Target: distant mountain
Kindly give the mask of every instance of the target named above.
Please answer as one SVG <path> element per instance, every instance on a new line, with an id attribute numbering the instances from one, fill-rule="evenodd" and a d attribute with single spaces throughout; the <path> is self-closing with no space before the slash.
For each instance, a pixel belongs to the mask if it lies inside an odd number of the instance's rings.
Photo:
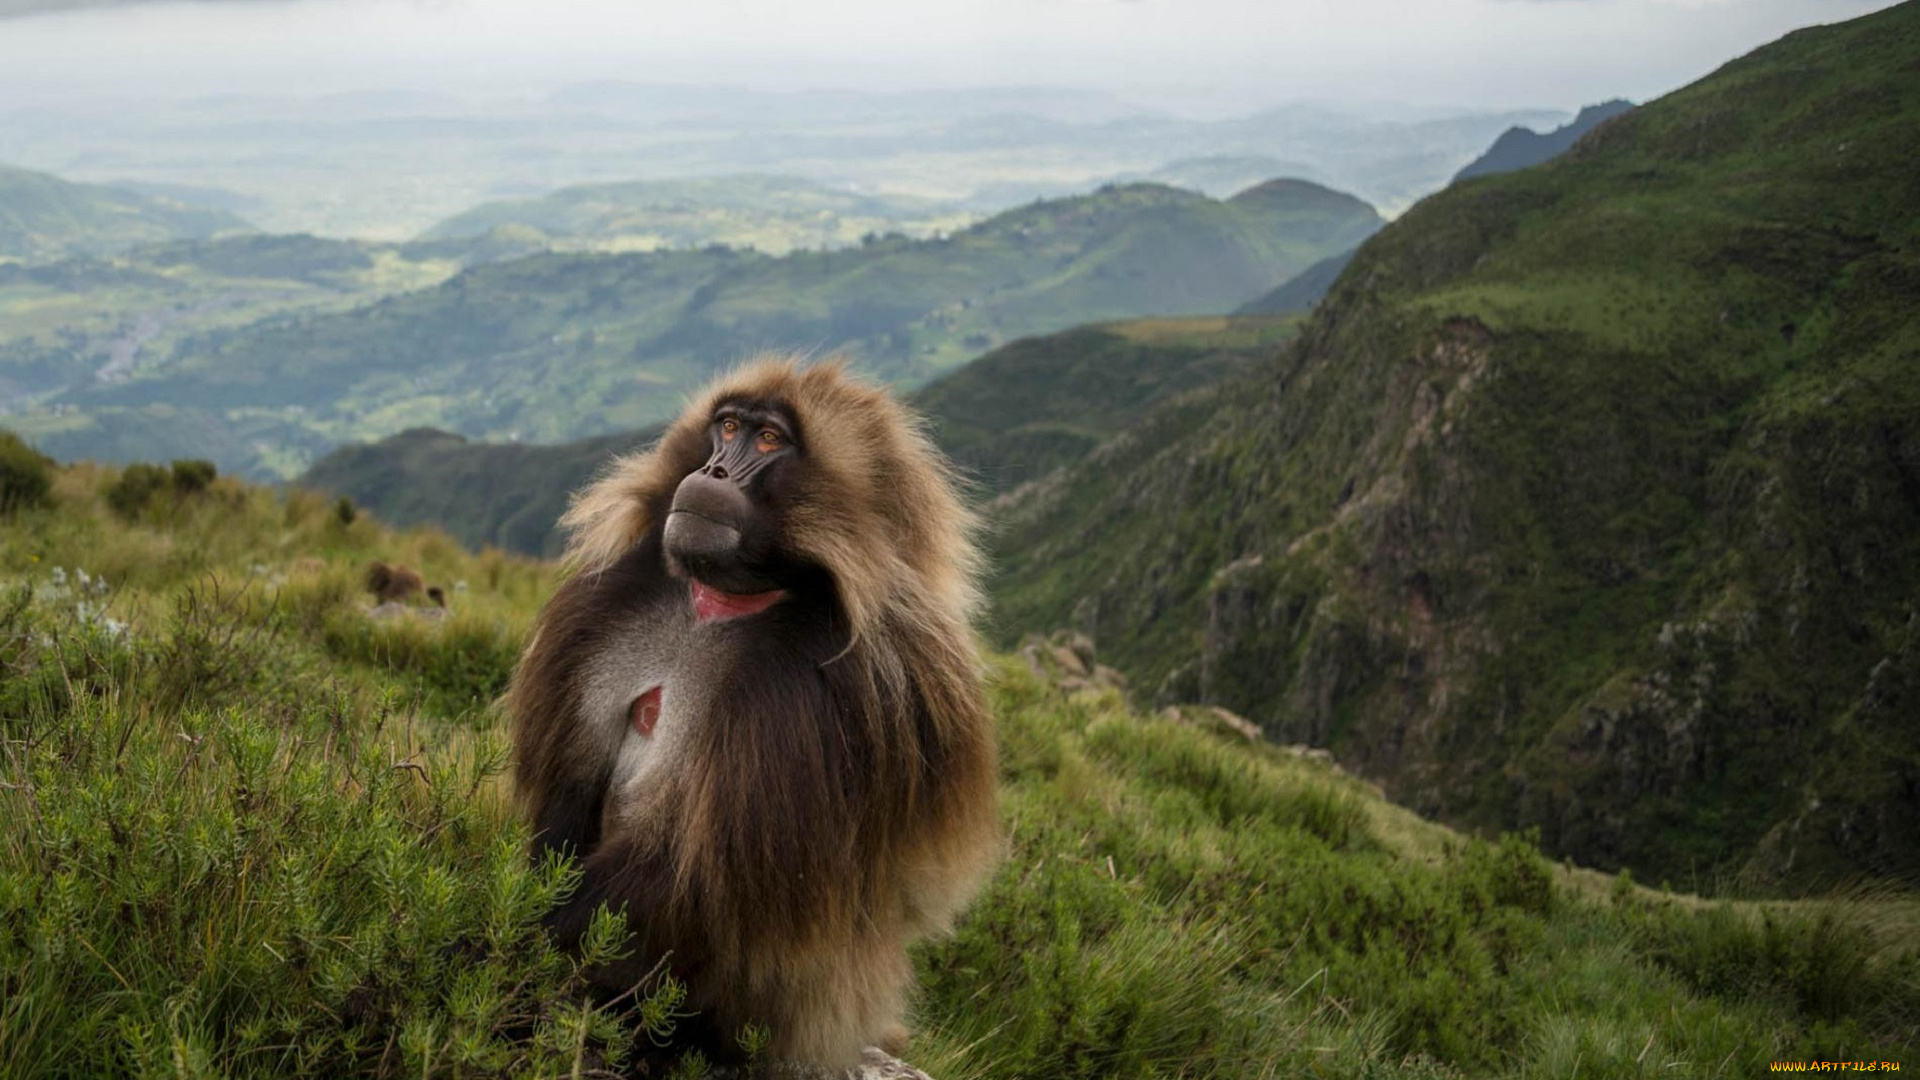
<path id="1" fill-rule="evenodd" d="M 188 207 L 222 211 L 243 217 L 267 208 L 267 201 L 260 197 L 220 188 L 189 184 L 128 179 L 107 181 L 103 186 L 129 191 L 139 195 L 166 200 Z"/>
<path id="2" fill-rule="evenodd" d="M 1547 164 L 1457 185 L 1424 200 L 1365 243 L 1293 343 L 1277 357 L 1154 409 L 1079 462 L 997 503 L 994 604 L 1004 634 L 1075 625 L 1150 698 L 1214 702 L 1253 718 L 1278 740 L 1325 746 L 1411 807 L 1488 830 L 1534 827 L 1555 854 L 1693 886 L 1733 881 L 1793 892 L 1859 876 L 1920 881 L 1920 308 L 1920 169 L 1920 2 L 1796 33 L 1602 126 Z"/>
<path id="3" fill-rule="evenodd" d="M 913 405 L 927 417 L 937 442 L 986 493 L 1005 491 L 1077 458 L 1152 408 L 1269 355 L 1298 325 L 1295 320 L 1211 317 L 1106 323 L 1012 342 L 910 396 Z M 336 448 L 297 480 L 298 485 L 350 498 L 391 524 L 438 524 L 471 548 L 490 545 L 534 555 L 557 555 L 565 539 L 554 527 L 569 495 L 617 453 L 652 443 L 660 429 L 652 429 L 544 446 L 476 442 L 444 431 L 417 428 L 375 442 Z"/>
<path id="4" fill-rule="evenodd" d="M 716 368 L 763 350 L 846 351 L 871 375 L 913 387 L 1004 341 L 1088 322 L 1145 315 L 1223 314 L 1331 252 L 1345 250 L 1380 226 L 1378 214 L 1358 199 L 1299 181 L 1281 181 L 1222 200 L 1157 185 L 1123 186 L 1010 211 L 937 240 L 882 236 L 854 249 L 772 256 L 722 248 L 621 255 L 545 254 L 471 268 L 438 286 L 338 314 L 299 315 L 183 340 L 168 358 L 121 382 L 73 390 L 48 405 L 64 412 L 33 436 L 43 450 L 63 459 L 94 455 L 102 432 L 155 405 L 200 408 L 226 416 L 260 452 L 220 464 L 230 470 L 292 475 L 279 448 L 363 440 L 426 424 L 494 440 L 553 441 L 644 426 L 675 413 L 686 390 Z"/>
<path id="5" fill-rule="evenodd" d="M 142 194 L 116 187 L 68 182 L 50 174 L 0 166 L 0 258 L 43 260 L 75 255 L 120 252 L 142 243 L 183 238 L 198 238 L 251 230 L 249 223 L 229 212 L 193 205 L 160 195 Z"/>
<path id="6" fill-rule="evenodd" d="M 358 307 L 385 296 L 438 284 L 468 265 L 501 257 L 500 245 L 488 240 L 394 244 L 239 232 L 215 238 L 151 242 L 118 254 L 73 256 L 52 261 L 0 263 L 0 415 L 37 441 L 77 425 L 90 433 L 88 454 L 115 460 L 155 456 L 159 443 L 142 452 L 144 441 L 159 435 L 167 444 L 199 438 L 221 445 L 221 460 L 254 456 L 255 431 L 185 400 L 178 407 L 208 417 L 211 427 L 197 423 L 176 435 L 165 431 L 177 413 L 161 411 L 144 418 L 122 413 L 108 426 L 66 409 L 31 409 L 58 396 L 126 380 L 167 364 L 185 340 L 224 335 L 263 318 Z"/>
<path id="7" fill-rule="evenodd" d="M 646 250 L 723 244 L 780 254 L 798 248 L 835 248 L 858 244 L 865 235 L 895 231 L 917 236 L 963 228 L 973 216 L 949 204 L 923 198 L 863 194 L 793 177 L 748 174 L 678 180 L 641 181 L 568 187 L 537 198 L 488 202 L 441 222 L 422 235 L 425 240 L 472 239 L 503 229 L 532 230 L 549 246 L 565 250 Z"/>
<path id="8" fill-rule="evenodd" d="M 1583 108 L 1574 120 L 1544 135 L 1522 127 L 1509 128 L 1486 153 L 1458 173 L 1455 179 L 1505 172 L 1540 164 L 1565 151 L 1587 132 L 1604 121 L 1634 108 L 1630 102 L 1616 100 Z M 1324 259 L 1239 309 L 1241 314 L 1283 314 L 1309 311 L 1323 299 L 1356 253 L 1357 248 Z"/>
<path id="9" fill-rule="evenodd" d="M 1116 178 L 1159 180 L 1221 196 L 1258 179 L 1293 175 L 1345 190 L 1393 213 L 1439 187 L 1510 125 L 1550 128 L 1568 117 L 1555 109 L 1457 112 L 1291 105 L 1229 120 L 1170 116 L 1106 94 L 1032 87 L 894 93 L 757 90 L 743 87 L 593 83 L 541 97 L 453 96 L 387 91 L 352 94 L 228 94 L 182 100 L 163 95 L 106 103 L 78 99 L 0 111 L 0 148 L 14 146 L 24 168 L 84 168 L 88 178 L 137 176 L 143 182 L 243 191 L 264 204 L 238 212 L 265 231 L 401 241 L 490 200 L 526 199 L 575 185 L 771 173 L 806 178 L 832 189 L 880 190 L 963 204 L 971 214 L 993 214 L 1032 200 L 1084 192 Z M 1191 162 L 1264 159 L 1281 165 L 1225 176 Z M 783 246 L 754 239 L 763 251 Z"/>
<path id="10" fill-rule="evenodd" d="M 1128 174 L 1115 178 L 1117 182 L 1149 181 L 1194 190 L 1217 197 L 1225 197 L 1277 177 L 1292 177 L 1325 184 L 1325 177 L 1306 163 L 1288 161 L 1264 155 L 1213 155 L 1175 160 L 1143 173 Z"/>
<path id="11" fill-rule="evenodd" d="M 1460 170 L 1454 177 L 1455 182 L 1472 177 L 1512 171 L 1540 164 L 1564 152 L 1589 131 L 1605 121 L 1630 111 L 1635 106 L 1627 100 L 1615 99 L 1600 104 L 1584 107 L 1571 122 L 1544 134 L 1519 126 L 1511 128 L 1502 134 L 1484 154 Z"/>

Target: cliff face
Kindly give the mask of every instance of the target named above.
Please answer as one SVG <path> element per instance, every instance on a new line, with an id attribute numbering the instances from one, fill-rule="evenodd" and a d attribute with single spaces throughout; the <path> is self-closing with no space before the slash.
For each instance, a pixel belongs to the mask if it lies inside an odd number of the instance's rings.
<path id="1" fill-rule="evenodd" d="M 1074 624 L 1160 698 L 1215 702 L 1256 719 L 1278 739 L 1330 746 L 1416 808 L 1491 827 L 1538 826 L 1549 849 L 1591 863 L 1686 881 L 1735 870 L 1788 889 L 1849 875 L 1920 873 L 1920 459 L 1920 232 L 1911 151 L 1920 137 L 1920 6 L 1911 4 L 1839 26 L 1800 32 L 1611 123 L 1546 167 L 1460 184 L 1422 203 L 1366 244 L 1292 348 L 1240 378 L 1178 402 L 1063 473 L 1007 499 L 997 600 L 1008 628 Z"/>

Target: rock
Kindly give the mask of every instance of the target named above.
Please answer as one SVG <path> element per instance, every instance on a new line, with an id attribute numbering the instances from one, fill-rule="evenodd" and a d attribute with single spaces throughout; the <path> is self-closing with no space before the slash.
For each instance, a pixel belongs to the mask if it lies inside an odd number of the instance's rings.
<path id="1" fill-rule="evenodd" d="M 717 1080 L 933 1080 L 927 1074 L 877 1048 L 869 1047 L 863 1053 L 861 1062 L 853 1067 L 838 1071 L 806 1066 L 773 1066 L 748 1070 L 736 1068 L 716 1068 L 712 1074 Z"/>
<path id="2" fill-rule="evenodd" d="M 1329 750 L 1304 744 L 1292 744 L 1282 748 L 1285 752 L 1300 758 L 1325 764 L 1337 773 L 1343 771 Z"/>
<path id="3" fill-rule="evenodd" d="M 932 1080 L 927 1074 L 875 1048 L 869 1048 L 864 1052 L 862 1063 L 849 1073 L 849 1080 Z"/>
<path id="4" fill-rule="evenodd" d="M 1262 738 L 1262 732 L 1258 725 L 1237 714 L 1218 706 L 1207 706 L 1214 724 L 1239 735 L 1251 742 L 1259 742 Z"/>
<path id="5" fill-rule="evenodd" d="M 1066 675 L 1083 678 L 1090 673 L 1085 663 L 1076 651 L 1064 645 L 1056 645 L 1049 651 L 1052 659 Z"/>
<path id="6" fill-rule="evenodd" d="M 1263 732 L 1257 724 L 1222 707 L 1206 705 L 1170 705 L 1161 710 L 1160 716 L 1169 721 L 1242 738 L 1249 742 L 1260 742 L 1263 738 Z"/>
<path id="7" fill-rule="evenodd" d="M 1017 652 L 1035 675 L 1063 692 L 1110 689 L 1124 691 L 1128 681 L 1121 671 L 1096 662 L 1094 642 L 1085 633 L 1060 629 L 1044 638 L 1030 633 L 1020 643 Z"/>
<path id="8" fill-rule="evenodd" d="M 448 610 L 441 607 L 429 607 L 417 606 L 397 601 L 387 601 L 367 610 L 367 616 L 374 621 L 388 621 L 401 618 L 436 620 L 444 618 L 448 615 Z"/>

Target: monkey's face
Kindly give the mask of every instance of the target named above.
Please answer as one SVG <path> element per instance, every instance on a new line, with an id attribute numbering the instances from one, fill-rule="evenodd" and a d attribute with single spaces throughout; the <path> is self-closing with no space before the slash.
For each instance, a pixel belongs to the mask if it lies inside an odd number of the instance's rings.
<path id="1" fill-rule="evenodd" d="M 792 413 L 776 401 L 731 400 L 720 403 L 709 423 L 710 455 L 706 463 L 685 477 L 676 490 L 664 528 L 664 550 L 673 573 L 689 580 L 696 614 L 701 620 L 753 614 L 780 600 L 801 570 L 781 546 L 785 511 L 806 461 Z"/>

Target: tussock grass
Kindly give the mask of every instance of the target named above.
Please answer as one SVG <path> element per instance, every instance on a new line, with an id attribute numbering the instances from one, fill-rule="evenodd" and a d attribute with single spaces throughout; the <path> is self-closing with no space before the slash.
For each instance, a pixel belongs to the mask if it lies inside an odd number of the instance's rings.
<path id="1" fill-rule="evenodd" d="M 624 1069 L 680 1019 L 670 981 L 609 1008 L 584 1003 L 577 960 L 553 952 L 538 918 L 573 882 L 570 866 L 527 864 L 525 833 L 505 799 L 498 689 L 553 569 L 495 554 L 467 556 L 441 536 L 344 521 L 327 499 L 213 483 L 122 520 L 104 502 L 115 471 L 73 467 L 54 476 L 52 508 L 22 510 L 0 537 L 0 1076 L 592 1076 Z M 1103 1077 L 1739 1077 L 1776 1058 L 1901 1059 L 1920 1028 L 1920 958 L 1911 897 L 1885 892 L 1787 904 L 1702 903 L 1547 864 L 1528 837 L 1471 840 L 1385 805 L 1368 786 L 1319 763 L 1132 712 L 1115 692 L 1066 694 L 1004 659 L 990 673 L 1001 728 L 1006 862 L 953 936 L 918 949 L 923 989 L 913 1060 L 942 1080 Z M 415 564 L 433 581 L 467 581 L 447 619 L 368 620 L 358 575 L 371 556 Z M 674 1075 L 704 1075 L 703 1062 L 683 1061 Z M 613 947 L 610 919 L 591 947 Z"/>

